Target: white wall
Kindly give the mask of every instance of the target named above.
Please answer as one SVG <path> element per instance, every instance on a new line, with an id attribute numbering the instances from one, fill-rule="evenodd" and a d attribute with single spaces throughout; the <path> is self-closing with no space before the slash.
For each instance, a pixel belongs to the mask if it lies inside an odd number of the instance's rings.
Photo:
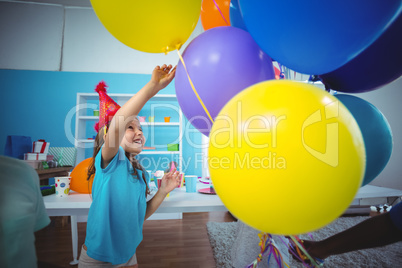
<path id="1" fill-rule="evenodd" d="M 125 46 L 111 36 L 98 20 L 90 6 L 89 0 L 35 0 L 39 2 L 47 2 L 53 4 L 46 4 L 0 0 L 0 69 L 14 69 L 60 71 L 123 73 L 150 73 L 155 65 L 164 63 L 177 64 L 178 58 L 176 52 L 171 52 L 167 55 L 161 54 L 153 54 L 140 52 Z M 393 152 L 389 163 L 382 173 L 371 183 L 375 185 L 402 189 L 402 163 L 402 127 L 401 123 L 402 105 L 402 77 L 392 83 L 380 89 L 367 93 L 356 95 L 370 102 L 383 112 L 390 124 L 393 132 L 394 142 Z M 181 51 L 185 48 L 192 39 L 204 31 L 199 22 L 197 27 Z"/>
<path id="2" fill-rule="evenodd" d="M 0 2 L 0 68 L 5 69 L 49 70 L 59 70 L 60 66 L 64 15 L 64 10 L 62 6 L 18 3 Z"/>
<path id="3" fill-rule="evenodd" d="M 166 55 L 162 53 L 155 54 L 140 52 L 124 45 L 114 38 L 103 26 L 96 16 L 92 8 L 62 5 L 11 1 L 0 1 L 0 69 L 16 69 L 54 71 L 126 73 L 151 73 L 154 67 L 165 63 L 175 65 L 179 62 L 179 58 L 175 50 Z M 204 31 L 200 22 L 199 22 L 189 39 L 180 49 L 182 53 L 190 41 Z M 53 2 L 69 3 L 69 1 L 59 1 L 53 0 Z M 90 3 L 83 0 L 82 3 Z M 71 3 L 78 3 L 76 0 Z"/>

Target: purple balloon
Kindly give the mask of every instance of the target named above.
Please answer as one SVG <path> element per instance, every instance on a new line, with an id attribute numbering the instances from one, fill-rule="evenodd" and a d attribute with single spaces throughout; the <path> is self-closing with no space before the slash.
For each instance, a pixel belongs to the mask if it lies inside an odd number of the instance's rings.
<path id="1" fill-rule="evenodd" d="M 275 78 L 274 70 L 271 58 L 260 49 L 249 33 L 241 29 L 228 26 L 223 27 L 216 27 L 208 30 L 196 37 L 188 46 L 182 55 L 189 74 L 194 86 L 200 97 L 213 119 L 217 116 L 222 108 L 231 98 L 244 89 L 256 83 Z M 176 93 L 179 104 L 184 114 L 192 125 L 208 137 L 212 123 L 201 105 L 190 84 L 185 70 L 180 60 L 176 72 L 175 83 Z"/>

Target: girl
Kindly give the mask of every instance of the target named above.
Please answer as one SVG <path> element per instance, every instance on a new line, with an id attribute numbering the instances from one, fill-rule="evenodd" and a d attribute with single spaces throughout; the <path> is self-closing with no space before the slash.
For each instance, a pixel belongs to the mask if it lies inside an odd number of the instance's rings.
<path id="1" fill-rule="evenodd" d="M 142 151 L 145 141 L 140 123 L 136 116 L 148 100 L 171 82 L 175 75 L 175 67 L 163 65 L 162 67 L 157 66 L 153 71 L 151 79 L 145 86 L 117 111 L 109 123 L 108 119 L 100 122 L 98 134 L 96 138 L 92 165 L 89 167 L 88 178 L 95 173 L 92 189 L 92 197 L 93 201 L 89 210 L 85 243 L 82 248 L 78 267 L 138 267 L 135 252 L 142 239 L 142 229 L 144 220 L 154 213 L 169 192 L 176 188 L 179 184 L 179 173 L 175 170 L 168 173 L 163 177 L 161 186 L 153 198 L 147 204 L 145 195 L 149 193 L 148 184 L 144 170 L 134 157 Z"/>

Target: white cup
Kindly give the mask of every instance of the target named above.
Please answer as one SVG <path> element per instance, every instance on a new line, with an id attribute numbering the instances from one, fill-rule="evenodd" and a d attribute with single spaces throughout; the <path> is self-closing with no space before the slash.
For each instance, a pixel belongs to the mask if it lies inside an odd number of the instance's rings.
<path id="1" fill-rule="evenodd" d="M 69 177 L 55 177 L 55 186 L 56 196 L 59 197 L 64 197 L 68 195 L 69 195 L 70 187 L 70 182 L 71 178 Z"/>

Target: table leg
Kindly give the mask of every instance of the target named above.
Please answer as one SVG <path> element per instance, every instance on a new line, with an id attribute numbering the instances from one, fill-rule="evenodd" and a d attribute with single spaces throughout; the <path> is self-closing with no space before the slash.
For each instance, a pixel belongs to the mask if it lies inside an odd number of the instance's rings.
<path id="1" fill-rule="evenodd" d="M 72 243 L 73 257 L 73 261 L 70 262 L 70 265 L 77 265 L 78 263 L 77 254 L 78 256 L 78 239 L 77 220 L 77 215 L 71 215 L 71 227 Z"/>

